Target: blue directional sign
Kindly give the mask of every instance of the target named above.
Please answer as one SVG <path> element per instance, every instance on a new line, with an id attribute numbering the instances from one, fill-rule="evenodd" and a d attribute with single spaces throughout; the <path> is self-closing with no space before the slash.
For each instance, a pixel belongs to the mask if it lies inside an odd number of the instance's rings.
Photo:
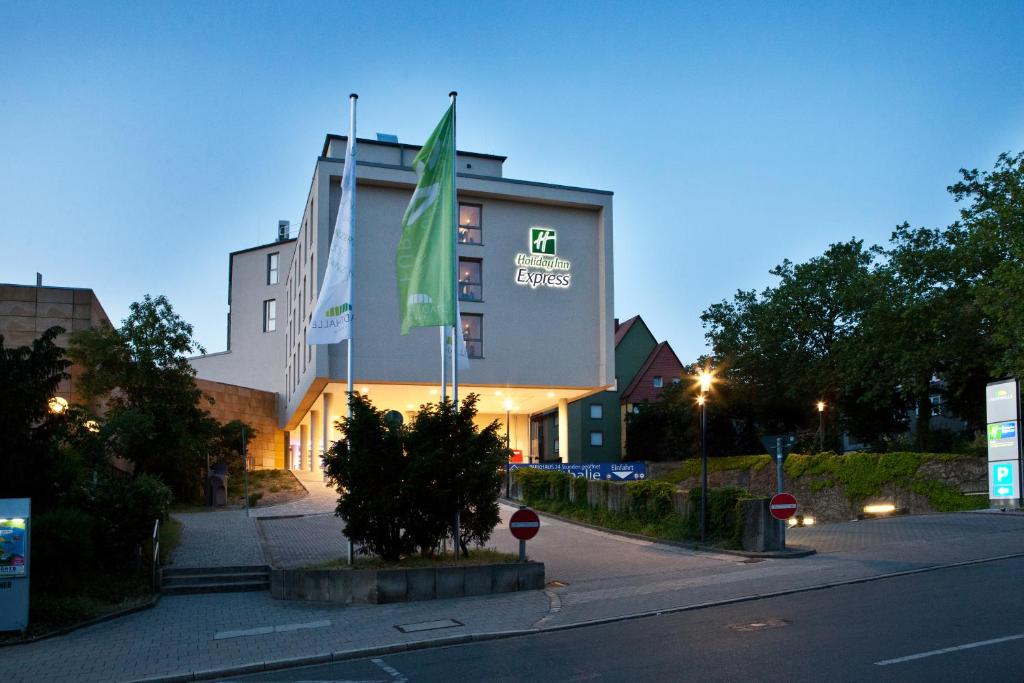
<path id="1" fill-rule="evenodd" d="M 542 463 L 536 464 L 514 463 L 509 466 L 510 470 L 514 471 L 521 468 L 530 468 L 561 471 L 570 474 L 575 477 L 599 480 L 626 481 L 635 481 L 645 479 L 647 475 L 646 464 L 642 462 L 631 462 L 627 463 L 589 463 L 579 464 L 557 463 Z"/>
<path id="2" fill-rule="evenodd" d="M 989 462 L 990 469 L 989 473 L 990 483 L 990 499 L 1014 499 L 1019 497 L 1018 488 L 1017 461 Z"/>

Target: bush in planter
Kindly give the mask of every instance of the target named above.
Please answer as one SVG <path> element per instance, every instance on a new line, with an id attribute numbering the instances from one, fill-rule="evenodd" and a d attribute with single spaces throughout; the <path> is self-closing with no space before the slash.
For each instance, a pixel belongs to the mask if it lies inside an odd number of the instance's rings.
<path id="1" fill-rule="evenodd" d="M 409 531 L 416 516 L 407 495 L 406 475 L 408 463 L 403 451 L 403 430 L 385 419 L 385 412 L 376 410 L 368 398 L 352 393 L 349 398 L 353 416 L 340 419 L 339 426 L 344 438 L 335 442 L 325 455 L 325 467 L 329 480 L 341 492 L 335 513 L 345 521 L 344 533 L 359 548 L 394 562 L 415 550 Z"/>
<path id="2" fill-rule="evenodd" d="M 493 422 L 481 431 L 474 424 L 478 395 L 471 394 L 465 398 L 457 411 L 454 403 L 448 400 L 422 406 L 406 433 L 406 450 L 408 457 L 407 488 L 410 502 L 418 514 L 412 521 L 411 533 L 417 546 L 424 553 L 431 552 L 454 525 L 457 512 L 460 526 L 459 542 L 464 553 L 468 554 L 468 543 L 485 544 L 500 519 L 497 500 L 502 486 L 502 469 L 507 460 L 508 452 L 498 432 L 498 422 Z"/>

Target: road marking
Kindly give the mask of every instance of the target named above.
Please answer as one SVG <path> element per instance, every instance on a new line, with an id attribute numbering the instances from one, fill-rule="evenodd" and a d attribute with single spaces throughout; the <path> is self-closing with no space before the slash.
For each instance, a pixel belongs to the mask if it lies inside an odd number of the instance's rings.
<path id="1" fill-rule="evenodd" d="M 382 659 L 374 658 L 371 661 L 382 670 L 389 675 L 394 683 L 406 683 L 408 679 L 396 669 L 385 663 Z"/>
<path id="2" fill-rule="evenodd" d="M 1024 639 L 1024 633 L 1013 635 L 955 646 L 919 653 L 898 658 L 875 662 L 876 665 L 883 666 L 902 663 L 963 650 L 972 649 L 1017 640 Z"/>
<path id="3" fill-rule="evenodd" d="M 250 629 L 221 631 L 214 634 L 214 640 L 217 640 L 285 632 L 326 627 L 333 625 L 330 620 L 319 621 L 271 626 L 258 627 Z"/>

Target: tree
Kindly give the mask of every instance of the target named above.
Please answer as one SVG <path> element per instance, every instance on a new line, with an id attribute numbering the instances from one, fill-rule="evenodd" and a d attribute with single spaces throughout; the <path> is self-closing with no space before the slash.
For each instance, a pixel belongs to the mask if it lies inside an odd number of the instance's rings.
<path id="1" fill-rule="evenodd" d="M 385 411 L 376 410 L 367 397 L 352 392 L 349 397 L 352 413 L 338 422 L 343 438 L 335 442 L 324 456 L 325 470 L 329 480 L 339 493 L 336 515 L 344 519 L 344 534 L 364 552 L 369 551 L 389 561 L 396 561 L 416 548 L 411 532 L 414 522 L 414 509 L 407 497 L 409 464 L 403 452 L 403 432 L 401 426 L 385 420 Z"/>
<path id="2" fill-rule="evenodd" d="M 701 316 L 715 359 L 733 395 L 733 401 L 743 398 L 748 408 L 733 417 L 747 424 L 753 419 L 764 431 L 787 431 L 815 421 L 814 406 L 819 399 L 833 406 L 858 399 L 844 392 L 844 356 L 851 351 L 861 321 L 877 292 L 874 277 L 877 249 L 865 248 L 862 240 L 832 244 L 823 255 L 797 265 L 787 260 L 769 272 L 779 281 L 759 294 L 751 290 L 737 292 L 732 301 L 723 301 L 709 307 Z"/>
<path id="3" fill-rule="evenodd" d="M 406 432 L 406 451 L 409 461 L 407 494 L 417 514 L 413 527 L 414 541 L 422 552 L 430 552 L 437 547 L 448 529 L 454 531 L 456 517 L 460 526 L 459 541 L 463 552 L 468 555 L 468 543 L 484 544 L 501 518 L 497 501 L 501 488 L 501 470 L 509 455 L 496 420 L 481 431 L 475 425 L 477 395 L 469 393 L 458 410 L 451 400 L 422 406 Z"/>
<path id="4" fill-rule="evenodd" d="M 185 356 L 204 350 L 192 337 L 193 328 L 176 314 L 166 296 L 146 297 L 131 305 L 129 315 L 117 330 L 108 325 L 72 334 L 69 356 L 84 368 L 81 385 L 87 398 L 104 400 L 107 407 L 107 425 L 112 445 L 118 453 L 134 463 L 136 472 L 156 475 L 169 485 L 179 499 L 192 500 L 198 495 L 201 471 L 217 434 L 217 425 L 199 406 L 204 396 L 195 383 L 195 372 Z"/>
<path id="5" fill-rule="evenodd" d="M 29 346 L 8 347 L 0 334 L 0 420 L 0 497 L 31 497 L 36 510 L 44 511 L 66 494 L 79 474 L 74 458 L 59 448 L 59 442 L 66 429 L 66 416 L 51 414 L 47 403 L 55 395 L 61 381 L 68 377 L 66 370 L 70 364 L 64 357 L 64 351 L 53 342 L 64 330 L 59 327 L 51 327 Z"/>
<path id="6" fill-rule="evenodd" d="M 626 414 L 626 460 L 668 461 L 698 456 L 700 452 L 699 409 L 696 405 L 693 390 L 681 383 L 665 387 L 655 401 L 640 404 L 637 411 Z"/>

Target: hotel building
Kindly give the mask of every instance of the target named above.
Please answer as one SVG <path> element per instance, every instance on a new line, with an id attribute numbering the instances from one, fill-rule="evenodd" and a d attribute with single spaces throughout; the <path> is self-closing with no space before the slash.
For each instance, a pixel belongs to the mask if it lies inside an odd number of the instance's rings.
<path id="1" fill-rule="evenodd" d="M 460 397 L 477 393 L 480 425 L 497 420 L 523 459 L 583 461 L 582 445 L 570 435 L 569 405 L 615 387 L 611 192 L 503 177 L 505 157 L 461 151 L 457 155 L 459 216 L 458 249 L 461 324 L 470 357 L 470 368 L 460 371 Z M 228 350 L 191 359 L 199 378 L 276 393 L 277 423 L 285 438 L 275 465 L 310 470 L 319 464 L 319 456 L 338 435 L 334 423 L 345 412 L 346 344 L 307 346 L 308 326 L 326 268 L 345 164 L 346 137 L 328 134 L 316 163 L 298 234 L 292 239 L 283 224 L 276 242 L 231 254 L 229 269 Z M 401 336 L 394 261 L 404 213 L 417 180 L 410 164 L 420 147 L 391 141 L 360 139 L 357 169 L 357 217 L 355 241 L 355 326 L 353 380 L 356 391 L 367 394 L 378 408 L 396 411 L 406 419 L 422 404 L 439 399 L 440 345 L 437 328 L 419 328 Z M 545 447 L 544 424 L 557 424 L 558 451 Z"/>

